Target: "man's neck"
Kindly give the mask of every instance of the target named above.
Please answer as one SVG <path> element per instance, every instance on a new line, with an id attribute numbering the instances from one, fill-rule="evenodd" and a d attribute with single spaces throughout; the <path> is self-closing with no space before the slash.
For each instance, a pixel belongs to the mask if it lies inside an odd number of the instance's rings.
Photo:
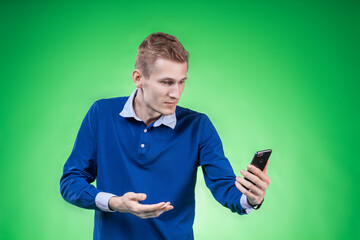
<path id="1" fill-rule="evenodd" d="M 133 102 L 133 106 L 136 116 L 140 118 L 143 122 L 144 121 L 147 126 L 159 119 L 162 115 L 152 110 L 147 108 L 143 99 L 143 96 L 141 92 L 141 89 L 138 89 L 136 96 L 134 96 Z"/>

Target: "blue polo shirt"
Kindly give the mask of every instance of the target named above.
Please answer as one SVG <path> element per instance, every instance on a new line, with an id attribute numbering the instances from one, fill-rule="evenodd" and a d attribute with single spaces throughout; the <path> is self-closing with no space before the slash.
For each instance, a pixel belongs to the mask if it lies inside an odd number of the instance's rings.
<path id="1" fill-rule="evenodd" d="M 61 194 L 65 200 L 79 207 L 95 210 L 94 239 L 193 239 L 193 225 L 195 210 L 195 197 L 194 192 L 196 181 L 197 167 L 201 166 L 206 184 L 217 201 L 234 212 L 245 215 L 246 211 L 240 201 L 242 194 L 235 186 L 235 175 L 228 160 L 224 155 L 221 141 L 213 125 L 206 115 L 178 106 L 174 114 L 169 116 L 163 116 L 148 126 L 134 114 L 132 106 L 132 102 L 136 91 L 129 97 L 121 97 L 98 100 L 93 104 L 83 120 L 72 151 L 64 167 L 60 183 Z M 174 208 L 156 218 L 142 219 L 128 213 L 112 212 L 103 211 L 95 201 L 98 194 L 106 192 L 121 196 L 128 192 L 147 193 L 147 199 L 140 203 L 147 204 L 170 201 Z M 91 184 L 96 180 L 97 187 Z"/>

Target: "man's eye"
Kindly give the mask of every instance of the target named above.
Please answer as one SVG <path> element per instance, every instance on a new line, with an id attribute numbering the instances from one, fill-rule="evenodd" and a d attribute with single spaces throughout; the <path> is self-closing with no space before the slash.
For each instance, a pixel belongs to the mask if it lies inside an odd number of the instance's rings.
<path id="1" fill-rule="evenodd" d="M 162 81 L 163 84 L 169 85 L 171 83 L 168 81 Z"/>

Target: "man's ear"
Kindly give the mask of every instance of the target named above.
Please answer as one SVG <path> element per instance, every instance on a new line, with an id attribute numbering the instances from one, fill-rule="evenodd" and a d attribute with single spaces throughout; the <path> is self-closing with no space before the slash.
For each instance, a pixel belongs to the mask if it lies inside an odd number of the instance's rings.
<path id="1" fill-rule="evenodd" d="M 135 85 L 137 88 L 141 88 L 142 86 L 142 82 L 144 79 L 144 78 L 140 70 L 139 69 L 135 69 L 132 74 L 133 81 Z"/>

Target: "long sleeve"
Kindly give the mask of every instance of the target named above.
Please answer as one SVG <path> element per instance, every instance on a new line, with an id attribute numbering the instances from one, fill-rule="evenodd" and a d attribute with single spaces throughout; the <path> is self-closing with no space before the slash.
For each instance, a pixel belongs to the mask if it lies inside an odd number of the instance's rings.
<path id="1" fill-rule="evenodd" d="M 103 211 L 108 212 L 116 212 L 114 211 L 109 209 L 109 202 L 110 198 L 116 196 L 116 195 L 109 193 L 105 192 L 101 192 L 97 194 L 95 198 L 95 203 L 98 208 Z"/>
<path id="2" fill-rule="evenodd" d="M 224 206 L 228 208 L 233 212 L 237 212 L 239 214 L 246 214 L 245 210 L 240 203 L 240 199 L 243 194 L 236 188 L 235 183 L 236 177 L 228 160 L 224 155 L 222 144 L 220 138 L 211 122 L 207 116 L 203 114 L 201 126 L 201 139 L 199 149 L 199 162 L 202 167 L 204 177 L 206 185 L 211 191 L 215 199 Z"/>
<path id="3" fill-rule="evenodd" d="M 95 102 L 87 113 L 82 123 L 79 131 L 77 135 L 73 149 L 63 168 L 63 174 L 60 180 L 60 188 L 61 194 L 66 201 L 80 207 L 90 209 L 98 209 L 95 202 L 95 197 L 100 191 L 94 187 L 91 183 L 94 182 L 97 176 L 97 141 L 96 137 L 97 127 L 97 118 L 98 112 L 97 102 Z"/>

